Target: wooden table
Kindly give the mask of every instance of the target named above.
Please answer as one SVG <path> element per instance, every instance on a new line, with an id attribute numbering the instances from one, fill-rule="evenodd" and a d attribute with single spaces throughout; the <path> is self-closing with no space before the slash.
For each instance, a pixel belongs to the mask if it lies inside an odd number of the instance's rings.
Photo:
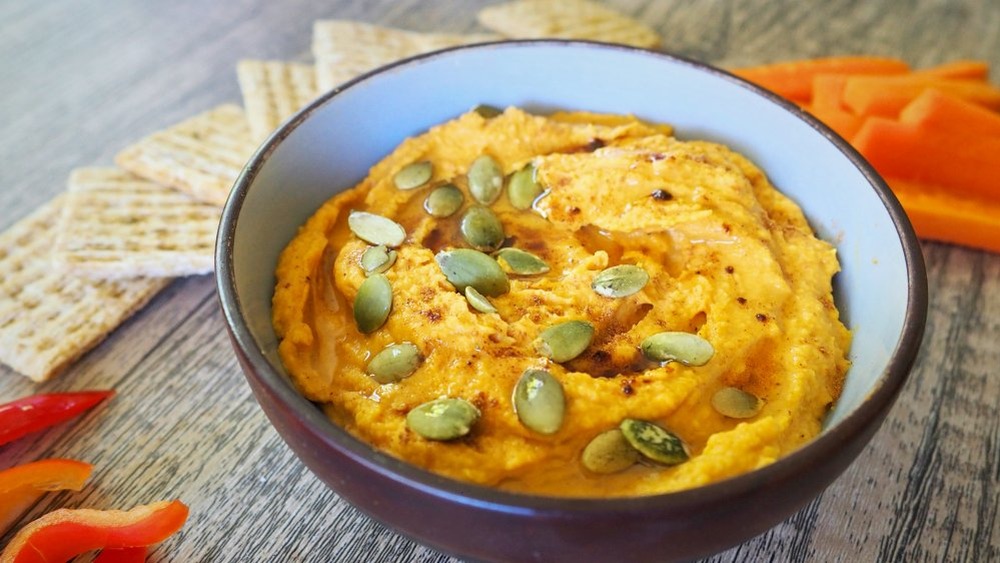
<path id="1" fill-rule="evenodd" d="M 0 468 L 48 456 L 76 457 L 95 464 L 96 472 L 83 492 L 51 494 L 24 516 L 22 524 L 56 507 L 124 508 L 161 499 L 180 498 L 192 508 L 185 528 L 154 552 L 153 561 L 445 561 L 449 558 L 395 533 L 343 502 L 299 463 L 268 423 L 251 396 L 230 349 L 211 276 L 178 280 L 61 378 L 39 386 L 0 366 L 0 403 L 36 392 L 111 387 L 119 393 L 109 404 L 77 421 L 0 448 Z M 240 57 L 308 60 L 312 21 L 319 18 L 355 19 L 421 31 L 473 31 L 479 2 L 244 0 L 239 2 L 90 0 L 0 0 L 0 226 L 4 228 L 61 191 L 72 167 L 110 164 L 114 154 L 133 140 L 222 102 L 241 100 L 233 68 Z M 928 242 L 925 247 L 931 298 L 926 337 L 917 365 L 885 425 L 854 465 L 817 500 L 773 530 L 710 560 L 1000 561 L 1000 409 L 1000 255 Z M 960 58 L 986 59 L 1000 69 L 1000 2 L 989 0 L 857 2 L 607 0 L 663 33 L 666 50 L 723 66 L 829 54 L 868 53 L 898 56 L 919 67 Z"/>

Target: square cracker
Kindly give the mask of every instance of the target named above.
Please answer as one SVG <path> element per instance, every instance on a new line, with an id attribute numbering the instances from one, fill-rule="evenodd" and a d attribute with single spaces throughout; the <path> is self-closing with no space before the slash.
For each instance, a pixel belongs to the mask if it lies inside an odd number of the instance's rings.
<path id="1" fill-rule="evenodd" d="M 237 65 L 237 75 L 252 136 L 257 141 L 262 141 L 286 119 L 313 100 L 318 92 L 316 85 L 314 65 L 310 64 L 275 61 L 253 60 L 240 60 Z"/>
<path id="2" fill-rule="evenodd" d="M 149 181 L 117 168 L 90 167 L 74 170 L 71 174 L 59 224 L 54 256 L 56 263 L 71 274 L 108 279 L 139 277 L 170 277 L 209 273 L 213 270 L 214 242 L 221 214 L 218 207 L 196 201 L 185 194 Z"/>
<path id="3" fill-rule="evenodd" d="M 338 86 L 344 82 L 383 65 L 408 57 L 453 46 L 497 40 L 499 36 L 488 34 L 463 34 L 421 33 L 389 28 L 358 22 L 338 20 L 317 20 L 314 25 L 312 49 L 316 62 L 316 80 L 320 90 L 325 91 Z"/>
<path id="4" fill-rule="evenodd" d="M 485 27 L 512 38 L 552 38 L 583 39 L 651 48 L 660 45 L 661 38 L 653 29 L 629 17 L 597 3 L 586 0 L 517 0 L 512 2 L 484 8 L 478 13 L 478 20 Z"/>
<path id="5" fill-rule="evenodd" d="M 138 278 L 114 281 L 94 280 L 69 276 L 51 267 L 50 252 L 56 237 L 57 224 L 66 196 L 62 194 L 0 234 L 0 361 L 36 381 L 45 381 L 63 370 L 84 353 L 95 346 L 128 317 L 140 308 L 171 280 L 165 278 L 155 279 Z"/>
<path id="6" fill-rule="evenodd" d="M 115 158 L 116 163 L 123 169 L 166 186 L 182 191 L 201 201 L 222 206 L 244 165 L 255 149 L 244 112 L 239 106 L 228 104 L 219 106 L 145 138 L 120 152 Z"/>

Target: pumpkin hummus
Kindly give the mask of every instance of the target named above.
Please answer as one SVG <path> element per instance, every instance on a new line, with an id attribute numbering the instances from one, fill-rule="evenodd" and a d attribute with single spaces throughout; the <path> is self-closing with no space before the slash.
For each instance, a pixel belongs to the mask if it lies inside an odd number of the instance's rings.
<path id="1" fill-rule="evenodd" d="M 826 412 L 839 395 L 846 370 L 850 333 L 839 320 L 830 282 L 839 267 L 833 247 L 815 236 L 798 207 L 771 185 L 765 175 L 746 158 L 717 143 L 677 140 L 668 126 L 648 124 L 632 117 L 574 112 L 536 116 L 511 107 L 497 116 L 472 111 L 402 143 L 357 186 L 334 196 L 310 218 L 280 256 L 272 308 L 280 355 L 297 389 L 322 406 L 331 419 L 374 447 L 428 470 L 457 479 L 513 491 L 566 496 L 622 496 L 661 493 L 704 485 L 767 465 L 818 434 Z M 457 279 L 481 266 L 449 267 L 444 258 L 475 245 L 493 261 L 508 247 L 523 251 L 543 267 L 525 271 L 500 258 L 505 284 L 468 293 Z M 413 419 L 428 413 L 427 403 L 443 397 L 462 403 L 459 414 L 472 413 L 454 434 L 435 435 Z M 375 249 L 382 258 L 369 263 L 367 231 L 347 219 L 362 210 L 401 226 L 406 238 Z M 660 334 L 690 336 L 708 355 L 694 361 L 649 353 L 664 350 L 649 337 Z M 469 242 L 491 229 L 463 223 L 470 209 L 486 207 L 503 230 L 498 244 Z M 469 171 L 484 154 L 501 173 L 499 198 L 480 194 L 482 171 Z M 540 193 L 525 210 L 523 191 L 515 194 L 513 173 L 526 170 Z M 446 184 L 459 209 L 432 208 L 427 196 Z M 680 458 L 664 463 L 642 446 L 660 447 L 665 435 Z M 587 460 L 584 451 L 605 434 L 614 447 Z M 583 331 L 545 340 L 543 331 L 567 323 Z M 621 450 L 641 452 L 622 463 Z M 568 360 L 550 352 L 571 349 Z M 525 373 L 544 375 L 524 384 Z"/>

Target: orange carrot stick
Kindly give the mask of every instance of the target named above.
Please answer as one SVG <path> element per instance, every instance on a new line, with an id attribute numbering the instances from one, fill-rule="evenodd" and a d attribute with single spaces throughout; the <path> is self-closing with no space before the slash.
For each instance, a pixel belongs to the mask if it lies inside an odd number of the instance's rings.
<path id="1" fill-rule="evenodd" d="M 853 138 L 861 127 L 864 120 L 865 119 L 836 106 L 822 105 L 815 105 L 805 108 L 814 116 L 836 132 L 842 137 L 849 140 Z"/>
<path id="2" fill-rule="evenodd" d="M 926 130 L 960 133 L 971 135 L 991 135 L 1000 136 L 1000 114 L 964 100 L 935 90 L 927 90 L 915 99 L 902 110 L 899 117 L 900 122 L 918 126 Z"/>
<path id="3" fill-rule="evenodd" d="M 1000 137 L 925 130 L 917 126 L 879 117 L 867 118 L 859 131 L 852 140 L 852 144 L 876 169 L 881 175 L 908 181 L 940 186 L 961 197 L 983 198 L 1000 201 L 1000 143 Z"/>
<path id="4" fill-rule="evenodd" d="M 905 62 L 895 58 L 866 55 L 845 56 L 789 61 L 732 70 L 736 75 L 794 101 L 808 102 L 811 98 L 813 76 L 820 74 L 890 74 L 906 72 L 909 68 Z"/>
<path id="5" fill-rule="evenodd" d="M 923 239 L 934 240 L 963 245 L 1000 253 L 1000 202 L 993 201 L 973 200 L 958 197 L 942 189 L 913 183 L 894 178 L 886 178 L 888 183 L 903 206 L 918 236 Z"/>
<path id="6" fill-rule="evenodd" d="M 925 90 L 933 88 L 994 110 L 1000 110 L 1000 89 L 982 81 L 942 78 L 914 73 L 900 76 L 851 76 L 844 85 L 843 98 L 844 104 L 855 113 L 866 116 L 875 116 L 896 117 L 903 108 Z"/>
<path id="7" fill-rule="evenodd" d="M 965 79 L 980 80 L 984 81 L 988 79 L 989 71 L 989 66 L 987 62 L 976 60 L 956 60 L 920 70 L 914 72 L 914 74 L 933 76 L 944 78 Z"/>

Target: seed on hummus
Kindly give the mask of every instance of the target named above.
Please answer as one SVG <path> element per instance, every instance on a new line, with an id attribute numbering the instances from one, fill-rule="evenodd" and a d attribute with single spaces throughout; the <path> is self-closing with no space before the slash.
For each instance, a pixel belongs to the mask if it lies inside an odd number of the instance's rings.
<path id="1" fill-rule="evenodd" d="M 374 245 L 381 245 L 394 248 L 400 246 L 406 237 L 406 233 L 402 226 L 390 219 L 373 213 L 361 211 L 352 211 L 348 217 L 348 225 L 351 231 L 361 239 Z"/>
<path id="2" fill-rule="evenodd" d="M 461 220 L 460 229 L 466 242 L 475 249 L 486 252 L 498 249 L 504 241 L 504 232 L 502 224 L 496 214 L 487 207 L 476 205 L 471 207 L 466 211 Z"/>
<path id="3" fill-rule="evenodd" d="M 624 419 L 619 427 L 626 440 L 643 456 L 652 461 L 668 465 L 676 465 L 687 461 L 689 457 L 687 449 L 682 440 L 673 433 L 651 422 L 633 419 Z"/>
<path id="4" fill-rule="evenodd" d="M 408 164 L 402 168 L 394 175 L 393 180 L 396 187 L 402 190 L 409 190 L 419 188 L 428 182 L 431 178 L 433 174 L 433 164 L 428 161 L 421 161 Z"/>
<path id="5" fill-rule="evenodd" d="M 445 441 L 451 440 L 464 436 L 469 433 L 473 425 L 479 418 L 481 414 L 476 407 L 464 399 L 443 397 L 422 404 L 409 411 L 406 417 L 406 426 L 421 436 L 430 440 Z"/>
<path id="6" fill-rule="evenodd" d="M 536 351 L 540 354 L 558 363 L 568 362 L 582 354 L 590 344 L 594 336 L 594 327 L 592 323 L 580 320 L 573 320 L 555 324 L 542 331 L 533 343 Z"/>
<path id="7" fill-rule="evenodd" d="M 506 272 L 517 275 L 528 276 L 542 274 L 547 272 L 551 269 L 546 262 L 537 256 L 528 252 L 515 248 L 510 247 L 503 248 L 494 253 L 496 259 Z"/>
<path id="8" fill-rule="evenodd" d="M 563 422 L 565 410 L 565 400 L 562 386 L 556 378 L 548 371 L 537 369 L 528 369 L 519 379 L 514 389 L 512 401 L 517 415 L 524 426 L 536 432 L 543 434 L 552 434 L 558 431 Z"/>
<path id="9" fill-rule="evenodd" d="M 675 361 L 690 366 L 701 366 L 707 363 L 714 355 L 714 347 L 705 339 L 697 335 L 684 332 L 667 331 L 654 334 L 644 339 L 640 346 L 645 357 L 656 362 L 668 362 Z"/>
<path id="10" fill-rule="evenodd" d="M 847 368 L 851 334 L 839 319 L 832 289 L 838 266 L 835 247 L 817 237 L 800 209 L 744 156 L 718 143 L 677 138 L 671 127 L 628 116 L 569 111 L 536 116 L 512 107 L 485 117 L 474 110 L 400 143 L 354 187 L 333 195 L 302 227 L 279 257 L 272 311 L 279 354 L 294 385 L 338 425 L 380 451 L 445 477 L 520 493 L 582 497 L 633 496 L 690 489 L 766 466 L 819 434 L 830 406 L 839 397 Z M 499 222 L 500 230 L 461 225 L 470 209 Z"/>

